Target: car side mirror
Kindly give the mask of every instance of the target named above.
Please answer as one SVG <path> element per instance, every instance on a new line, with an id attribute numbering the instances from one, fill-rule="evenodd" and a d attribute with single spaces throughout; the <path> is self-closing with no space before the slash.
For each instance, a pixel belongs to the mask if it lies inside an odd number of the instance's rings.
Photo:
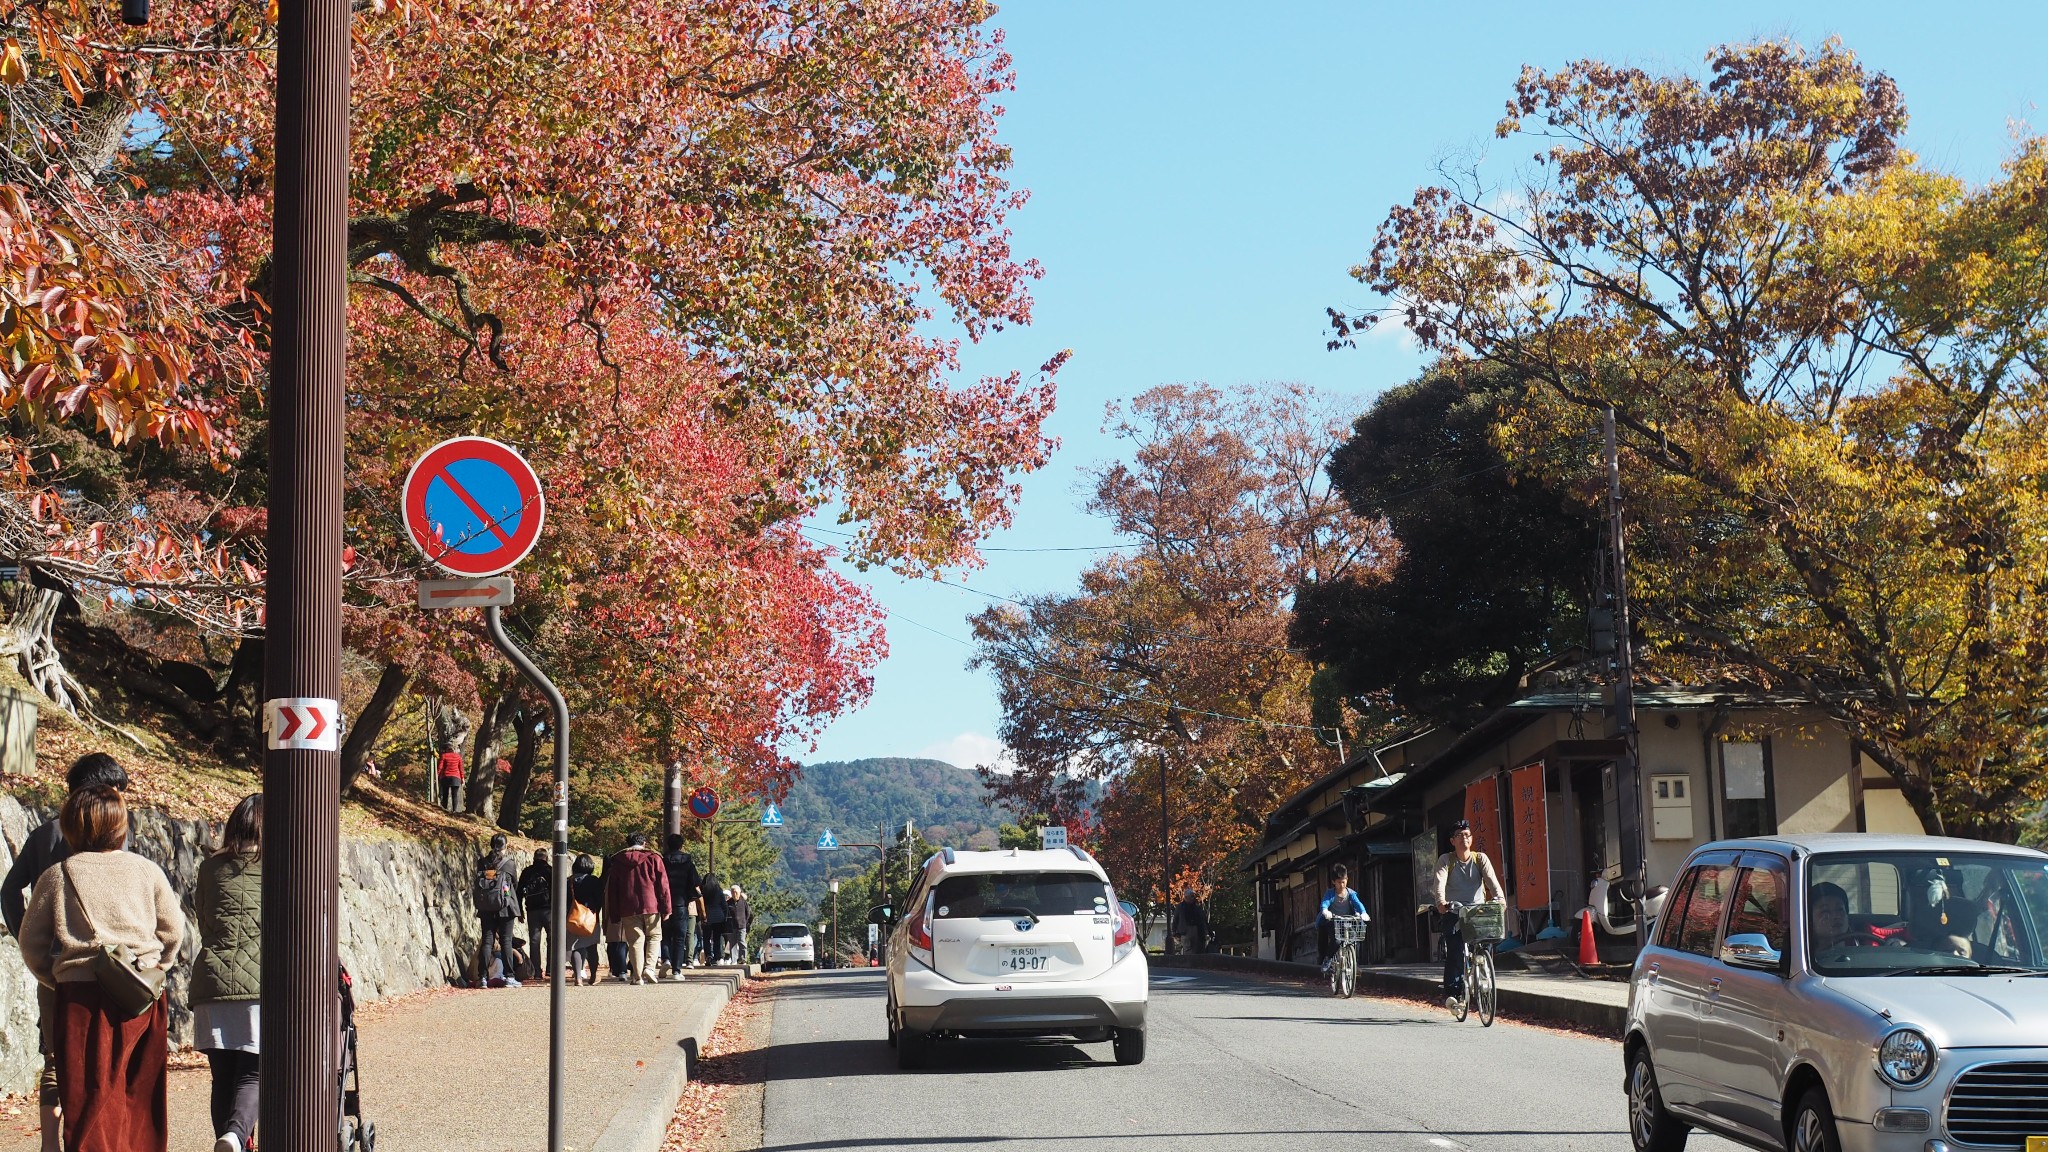
<path id="1" fill-rule="evenodd" d="M 881 926 L 892 926 L 897 922 L 892 906 L 884 904 L 872 907 L 869 916 L 869 922 Z"/>
<path id="2" fill-rule="evenodd" d="M 1723 943 L 1720 955 L 1721 961 L 1733 966 L 1759 970 L 1776 971 L 1782 967 L 1783 953 L 1772 946 L 1768 938 L 1761 933 L 1744 933 L 1728 937 Z"/>

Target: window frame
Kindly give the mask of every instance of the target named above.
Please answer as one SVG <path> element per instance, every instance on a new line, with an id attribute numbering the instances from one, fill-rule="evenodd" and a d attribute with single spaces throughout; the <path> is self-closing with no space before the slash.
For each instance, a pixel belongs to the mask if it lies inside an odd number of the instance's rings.
<path id="1" fill-rule="evenodd" d="M 1793 894 L 1791 862 L 1776 854 L 1744 853 L 1740 860 L 1740 871 L 1726 908 L 1715 948 L 1715 959 L 1719 956 L 1720 947 L 1725 943 L 1735 922 L 1740 897 L 1747 893 L 1750 876 L 1757 871 L 1773 872 L 1778 876 L 1779 894 L 1780 941 L 1775 945 L 1780 954 L 1779 974 L 1788 971 L 1790 958 L 1793 952 L 1792 917 Z"/>
<path id="2" fill-rule="evenodd" d="M 1715 918 L 1713 932 L 1704 952 L 1683 946 L 1684 928 L 1679 928 L 1680 942 L 1672 950 L 1718 962 L 1719 948 L 1725 933 L 1725 927 L 1733 904 L 1732 897 L 1741 876 L 1740 853 L 1717 853 L 1695 860 L 1691 868 L 1703 870 L 1709 868 L 1733 870 L 1736 874 L 1734 879 L 1726 885 L 1720 897 L 1721 905 Z M 1698 881 L 1696 877 L 1688 887 L 1686 912 L 1689 912 L 1692 895 L 1696 894 Z"/>

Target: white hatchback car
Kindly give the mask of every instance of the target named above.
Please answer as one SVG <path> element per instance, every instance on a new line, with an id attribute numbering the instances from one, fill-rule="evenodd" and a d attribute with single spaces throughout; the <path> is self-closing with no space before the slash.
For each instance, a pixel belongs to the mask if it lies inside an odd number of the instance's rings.
<path id="1" fill-rule="evenodd" d="M 922 1067 L 936 1041 L 958 1038 L 1070 1037 L 1083 1043 L 1111 1041 L 1118 1064 L 1138 1064 L 1144 1056 L 1148 969 L 1133 919 L 1122 909 L 1101 865 L 1082 849 L 941 852 L 929 859 L 903 907 L 905 914 L 892 932 L 887 951 L 887 1031 L 903 1069 Z"/>
<path id="2" fill-rule="evenodd" d="M 800 923 L 779 923 L 770 926 L 760 949 L 759 961 L 763 971 L 772 971 L 780 967 L 799 967 L 808 970 L 816 967 L 815 944 L 808 925 Z"/>

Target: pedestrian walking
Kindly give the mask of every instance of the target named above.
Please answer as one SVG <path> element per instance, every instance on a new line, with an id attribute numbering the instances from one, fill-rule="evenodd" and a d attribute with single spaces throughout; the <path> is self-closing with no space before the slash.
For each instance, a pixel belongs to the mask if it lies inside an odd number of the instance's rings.
<path id="1" fill-rule="evenodd" d="M 1174 916 L 1176 931 L 1187 939 L 1186 950 L 1192 954 L 1203 954 L 1209 951 L 1209 927 L 1206 913 L 1195 890 L 1189 889 L 1184 894 L 1182 901 L 1175 907 Z"/>
<path id="2" fill-rule="evenodd" d="M 571 911 L 578 905 L 590 911 L 597 922 L 587 934 L 571 936 L 569 955 L 570 975 L 578 985 L 594 985 L 597 981 L 597 947 L 601 934 L 605 888 L 604 882 L 595 873 L 595 862 L 589 854 L 579 854 L 573 863 L 569 889 L 573 903 Z"/>
<path id="3" fill-rule="evenodd" d="M 479 863 L 472 889 L 473 901 L 482 926 L 476 987 L 490 985 L 491 960 L 494 950 L 502 968 L 503 986 L 517 988 L 521 984 L 516 975 L 513 927 L 520 911 L 516 886 L 517 861 L 507 849 L 507 838 L 502 834 L 494 834 L 490 842 L 490 850 Z"/>
<path id="4" fill-rule="evenodd" d="M 707 964 L 718 964 L 723 962 L 726 931 L 727 909 L 724 890 L 716 875 L 706 874 L 701 881 L 699 890 L 703 913 L 704 952 Z"/>
<path id="5" fill-rule="evenodd" d="M 672 901 L 666 862 L 646 845 L 646 835 L 636 832 L 629 837 L 628 847 L 612 859 L 606 870 L 606 906 L 618 922 L 627 953 L 631 984 L 659 983 L 657 964 L 662 921 L 671 913 Z"/>
<path id="6" fill-rule="evenodd" d="M 440 807 L 451 813 L 459 813 L 462 809 L 462 791 L 466 777 L 462 758 L 452 741 L 442 743 L 437 765 Z"/>
<path id="7" fill-rule="evenodd" d="M 253 1145 L 258 1114 L 261 971 L 262 838 L 263 796 L 255 793 L 239 802 L 226 822 L 220 847 L 200 864 L 194 895 L 202 946 L 192 972 L 189 996 L 193 1021 L 193 1046 L 206 1053 L 212 1076 L 211 1114 L 216 1140 L 213 1152 L 244 1152 Z"/>
<path id="8" fill-rule="evenodd" d="M 663 923 L 662 952 L 668 974 L 679 980 L 690 963 L 692 936 L 692 913 L 702 879 L 692 857 L 683 847 L 684 841 L 682 834 L 670 834 L 667 839 L 667 851 L 664 855 L 672 901 L 670 913 Z"/>
<path id="9" fill-rule="evenodd" d="M 748 933 L 751 922 L 751 912 L 750 901 L 739 884 L 735 883 L 730 890 L 727 918 L 729 935 L 736 962 L 743 966 L 748 962 Z"/>
<path id="10" fill-rule="evenodd" d="M 71 856 L 71 849 L 63 837 L 60 820 L 47 820 L 29 833 L 0 885 L 0 915 L 9 934 L 19 941 L 26 908 L 26 894 L 48 868 Z M 37 1085 L 41 1130 L 41 1152 L 59 1152 L 61 1118 L 54 1043 L 56 1021 L 54 989 L 38 984 L 39 1050 L 43 1062 Z M 104 753 L 90 753 L 78 758 L 67 771 L 67 793 L 76 793 L 90 787 L 110 787 L 124 793 L 129 784 L 127 773 L 114 758 Z"/>
<path id="11" fill-rule="evenodd" d="M 120 791 L 101 785 L 70 793 L 59 814 L 60 827 L 72 854 L 44 872 L 36 881 L 22 921 L 20 943 L 25 963 L 39 983 L 55 990 L 53 1038 L 65 1152 L 166 1152 L 168 1144 L 167 1097 L 167 1006 L 161 991 L 164 975 L 176 958 L 185 922 L 179 901 L 162 869 L 146 858 L 124 851 L 129 817 Z M 119 968 L 105 963 L 109 947 Z"/>
<path id="12" fill-rule="evenodd" d="M 625 982 L 630 979 L 629 959 L 625 944 L 624 931 L 617 910 L 610 906 L 609 899 L 603 917 L 608 972 L 611 980 Z M 600 877 L 606 883 L 608 897 L 610 879 L 618 870 L 623 850 L 604 859 Z"/>
<path id="13" fill-rule="evenodd" d="M 553 872 L 546 849 L 535 849 L 532 862 L 520 872 L 517 889 L 525 912 L 533 971 L 539 977 L 546 978 L 551 970 L 552 954 L 547 945 L 548 935 L 552 930 Z"/>

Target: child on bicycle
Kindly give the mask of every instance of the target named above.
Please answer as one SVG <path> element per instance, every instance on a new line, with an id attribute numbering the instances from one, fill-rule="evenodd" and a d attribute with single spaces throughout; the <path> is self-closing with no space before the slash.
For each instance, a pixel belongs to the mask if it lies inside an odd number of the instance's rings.
<path id="1" fill-rule="evenodd" d="M 1336 950 L 1335 934 L 1332 920 L 1337 916 L 1367 917 L 1368 913 L 1359 897 L 1348 885 L 1348 869 L 1340 863 L 1332 869 L 1332 888 L 1328 890 L 1321 903 L 1318 925 L 1318 963 L 1326 965 Z"/>
<path id="2" fill-rule="evenodd" d="M 1443 928 L 1445 951 L 1443 986 L 1447 997 L 1462 998 L 1464 994 L 1463 977 L 1467 945 L 1459 928 L 1459 916 L 1450 908 L 1453 903 L 1463 906 L 1489 901 L 1505 901 L 1504 891 L 1487 856 L 1474 850 L 1474 836 L 1469 821 L 1461 819 L 1451 825 L 1450 836 L 1451 852 L 1440 855 L 1434 877 L 1434 889 L 1437 911 L 1444 915 Z"/>

